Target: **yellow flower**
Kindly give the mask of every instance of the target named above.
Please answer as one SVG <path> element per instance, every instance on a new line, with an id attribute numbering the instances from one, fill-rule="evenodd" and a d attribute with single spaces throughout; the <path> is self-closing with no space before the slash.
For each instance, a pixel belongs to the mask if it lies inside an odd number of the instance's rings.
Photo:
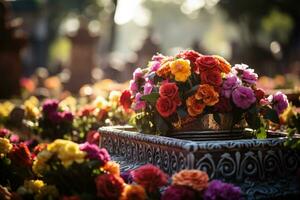
<path id="1" fill-rule="evenodd" d="M 41 176 L 43 173 L 49 170 L 49 166 L 45 163 L 52 157 L 53 153 L 51 153 L 51 152 L 47 150 L 44 150 L 40 152 L 37 156 L 33 163 L 32 169 L 34 173 Z"/>
<path id="2" fill-rule="evenodd" d="M 175 76 L 175 80 L 181 82 L 185 82 L 191 74 L 191 69 L 189 60 L 179 59 L 172 61 L 170 65 L 171 73 Z"/>
<path id="3" fill-rule="evenodd" d="M 14 104 L 10 103 L 12 102 L 6 101 L 4 103 L 0 103 L 0 117 L 8 117 L 10 113 L 14 108 L 15 107 Z"/>
<path id="4" fill-rule="evenodd" d="M 38 117 L 40 114 L 40 110 L 38 108 L 39 101 L 38 100 L 36 97 L 33 96 L 31 97 L 27 100 L 24 102 L 25 114 L 28 118 L 32 118 L 34 119 L 38 118 Z"/>
<path id="5" fill-rule="evenodd" d="M 9 153 L 13 146 L 12 145 L 8 139 L 6 138 L 0 138 L 0 155 L 4 154 L 4 155 L 8 153 Z"/>
<path id="6" fill-rule="evenodd" d="M 44 187 L 45 184 L 44 183 L 42 180 L 25 180 L 24 184 L 24 188 L 30 193 L 38 193 L 42 187 Z"/>
<path id="7" fill-rule="evenodd" d="M 57 189 L 54 185 L 45 185 L 45 186 L 41 188 L 40 192 L 36 195 L 35 195 L 34 199 L 36 200 L 53 199 L 58 199 L 59 195 L 59 193 Z"/>
<path id="8" fill-rule="evenodd" d="M 103 97 L 102 96 L 98 96 L 94 101 L 93 104 L 94 106 L 100 109 L 104 109 L 108 107 L 109 105 L 107 104 L 109 104 L 107 100 Z"/>
<path id="9" fill-rule="evenodd" d="M 118 176 L 120 176 L 120 165 L 117 163 L 112 161 L 108 161 L 103 167 L 103 169 L 111 174 Z"/>
<path id="10" fill-rule="evenodd" d="M 84 160 L 86 153 L 82 151 L 79 149 L 79 145 L 71 141 L 59 139 L 56 140 L 47 146 L 47 150 L 51 152 L 56 153 L 58 157 L 66 168 L 70 166 L 74 161 L 78 163 L 82 163 Z"/>

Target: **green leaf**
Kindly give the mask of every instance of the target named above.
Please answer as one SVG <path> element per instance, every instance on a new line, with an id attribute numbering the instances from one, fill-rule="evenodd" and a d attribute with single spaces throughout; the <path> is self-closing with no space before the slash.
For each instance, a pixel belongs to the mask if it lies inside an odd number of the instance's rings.
<path id="1" fill-rule="evenodd" d="M 219 114 L 217 113 L 213 113 L 213 117 L 216 122 L 220 125 L 221 123 L 221 119 Z"/>
<path id="2" fill-rule="evenodd" d="M 257 138 L 258 139 L 266 139 L 267 138 L 267 134 L 265 128 L 264 127 L 260 127 L 260 130 L 259 128 L 256 134 Z"/>
<path id="3" fill-rule="evenodd" d="M 159 97 L 159 93 L 150 93 L 152 94 L 145 95 L 141 97 L 141 99 L 146 101 L 150 103 L 155 103 Z"/>
<path id="4" fill-rule="evenodd" d="M 264 117 L 266 118 L 264 119 L 268 119 L 273 122 L 278 124 L 280 122 L 279 119 L 279 118 L 277 113 L 274 109 L 268 108 L 265 113 Z"/>
<path id="5" fill-rule="evenodd" d="M 193 95 L 197 90 L 199 86 L 200 85 L 196 85 L 194 86 L 189 90 L 185 93 L 184 94 L 185 98 L 186 97 Z"/>

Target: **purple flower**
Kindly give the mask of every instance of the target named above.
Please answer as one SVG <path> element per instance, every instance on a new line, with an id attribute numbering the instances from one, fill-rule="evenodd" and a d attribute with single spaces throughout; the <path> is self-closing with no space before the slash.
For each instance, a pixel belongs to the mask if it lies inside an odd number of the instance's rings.
<path id="1" fill-rule="evenodd" d="M 159 61 L 153 61 L 151 62 L 150 71 L 156 71 L 160 68 L 161 64 Z"/>
<path id="2" fill-rule="evenodd" d="M 0 137 L 4 137 L 10 134 L 10 131 L 8 129 L 2 128 L 0 130 Z"/>
<path id="3" fill-rule="evenodd" d="M 276 110 L 277 114 L 280 114 L 284 112 L 284 111 L 288 106 L 289 105 L 288 100 L 286 95 L 281 92 L 277 92 L 276 94 L 272 96 L 272 95 L 268 97 L 269 101 L 273 103 L 273 108 Z"/>
<path id="4" fill-rule="evenodd" d="M 88 143 L 89 142 L 84 142 L 86 143 L 80 144 L 80 150 L 87 152 L 87 157 L 90 159 L 95 159 L 100 161 L 101 163 L 101 165 L 103 165 L 108 161 L 110 160 L 110 156 L 107 151 L 106 149 L 102 148 L 100 149 L 97 145 Z"/>
<path id="5" fill-rule="evenodd" d="M 161 200 L 195 200 L 197 199 L 197 195 L 195 191 L 187 187 L 181 186 L 173 185 L 167 188 L 167 189 L 162 196 Z"/>
<path id="6" fill-rule="evenodd" d="M 58 112 L 54 111 L 56 112 L 50 112 L 47 116 L 47 117 L 50 121 L 51 122 L 55 124 L 57 124 L 61 122 L 63 118 L 62 113 Z"/>
<path id="7" fill-rule="evenodd" d="M 235 186 L 231 184 L 225 183 L 221 181 L 217 180 L 214 180 L 210 182 L 208 187 L 205 191 L 203 195 L 203 199 L 206 200 L 238 200 L 242 199 L 242 193 L 240 188 Z"/>
<path id="8" fill-rule="evenodd" d="M 68 111 L 65 111 L 61 113 L 62 117 L 63 120 L 66 121 L 72 122 L 74 118 L 73 114 L 72 113 Z"/>
<path id="9" fill-rule="evenodd" d="M 128 171 L 122 172 L 120 176 L 121 176 L 125 183 L 129 184 L 133 182 L 133 179 L 131 174 L 131 170 L 126 170 Z"/>
<path id="10" fill-rule="evenodd" d="M 42 109 L 44 113 L 49 113 L 57 111 L 58 107 L 58 103 L 59 104 L 57 100 L 51 99 L 47 99 L 43 104 Z"/>
<path id="11" fill-rule="evenodd" d="M 256 73 L 255 74 L 253 69 L 245 69 L 242 73 L 242 80 L 247 83 L 251 84 L 255 84 L 258 78 L 258 76 Z"/>
<path id="12" fill-rule="evenodd" d="M 147 82 L 144 86 L 144 95 L 147 95 L 151 93 L 153 88 L 153 84 L 151 82 Z"/>
<path id="13" fill-rule="evenodd" d="M 133 95 L 134 94 L 137 92 L 138 92 L 138 87 L 137 83 L 133 80 L 131 80 L 129 84 L 130 84 L 129 87 Z"/>
<path id="14" fill-rule="evenodd" d="M 242 86 L 240 86 L 233 90 L 232 95 L 232 99 L 236 106 L 240 108 L 245 109 L 249 108 L 256 100 L 253 90 L 250 88 Z"/>
<path id="15" fill-rule="evenodd" d="M 233 71 L 236 75 L 238 72 L 242 72 L 247 69 L 248 69 L 249 66 L 245 64 L 236 64 L 232 69 L 232 73 Z"/>
<path id="16" fill-rule="evenodd" d="M 143 101 L 141 100 L 142 94 L 141 93 L 137 93 L 135 99 L 135 104 L 134 109 L 137 110 L 141 110 L 145 108 L 146 106 L 146 105 L 145 101 Z"/>
<path id="17" fill-rule="evenodd" d="M 232 74 L 228 76 L 227 76 L 226 80 L 223 82 L 222 89 L 222 95 L 226 97 L 226 98 L 230 98 L 231 96 L 232 90 L 234 89 L 241 84 L 241 82 L 237 76 Z"/>
<path id="18" fill-rule="evenodd" d="M 141 68 L 136 68 L 136 69 L 133 73 L 133 79 L 135 80 L 139 80 L 137 79 L 143 78 L 143 73 Z"/>

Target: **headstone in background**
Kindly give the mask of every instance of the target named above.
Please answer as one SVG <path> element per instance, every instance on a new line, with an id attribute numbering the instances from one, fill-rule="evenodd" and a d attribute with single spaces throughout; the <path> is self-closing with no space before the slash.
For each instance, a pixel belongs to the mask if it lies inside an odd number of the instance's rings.
<path id="1" fill-rule="evenodd" d="M 20 94 L 20 89 L 21 67 L 21 62 L 20 53 L 21 49 L 25 46 L 26 42 L 26 37 L 24 33 L 20 29 L 20 23 L 16 20 L 9 20 L 9 12 L 8 5 L 5 1 L 0 0 L 0 98 L 9 98 Z"/>
<path id="2" fill-rule="evenodd" d="M 70 69 L 71 75 L 70 79 L 67 85 L 67 89 L 73 92 L 78 92 L 81 86 L 85 84 L 91 83 L 92 75 L 92 71 L 96 64 L 95 61 L 95 47 L 99 39 L 99 35 L 91 35 L 87 27 L 82 25 L 74 35 L 70 35 L 68 36 L 71 41 L 72 45 L 70 60 L 68 68 Z"/>

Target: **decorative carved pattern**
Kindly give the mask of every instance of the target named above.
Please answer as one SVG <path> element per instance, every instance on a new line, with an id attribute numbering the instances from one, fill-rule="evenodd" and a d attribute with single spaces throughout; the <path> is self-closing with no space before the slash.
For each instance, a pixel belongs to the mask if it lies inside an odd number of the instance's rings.
<path id="1" fill-rule="evenodd" d="M 135 168 L 145 163 L 151 163 L 158 166 L 170 175 L 183 169 L 198 169 L 206 171 L 210 177 L 225 180 L 240 185 L 248 199 L 255 198 L 261 198 L 291 193 L 300 191 L 299 189 L 295 189 L 295 184 L 291 181 L 294 174 L 300 166 L 300 156 L 299 152 L 287 149 L 283 145 L 286 138 L 276 138 L 261 140 L 254 139 L 225 141 L 207 141 L 195 142 L 158 136 L 146 135 L 134 132 L 124 131 L 108 127 L 104 127 L 99 130 L 101 134 L 101 147 L 107 148 L 111 155 L 118 156 L 119 161 L 125 166 L 123 170 Z M 269 185 L 271 182 L 276 184 Z"/>

